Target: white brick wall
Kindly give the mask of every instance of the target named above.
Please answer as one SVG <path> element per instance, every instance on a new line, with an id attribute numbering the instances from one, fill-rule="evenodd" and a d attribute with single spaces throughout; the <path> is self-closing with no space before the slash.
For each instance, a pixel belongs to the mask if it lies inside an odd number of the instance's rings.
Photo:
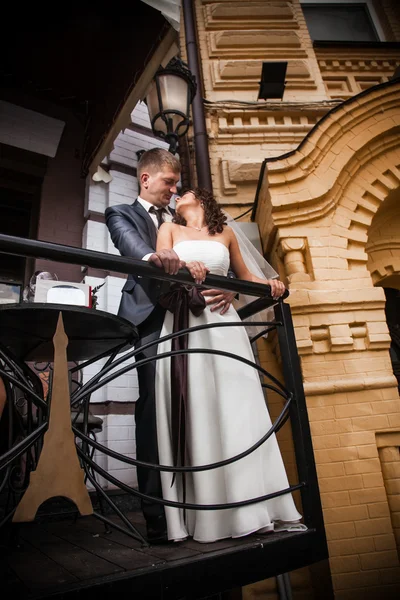
<path id="1" fill-rule="evenodd" d="M 101 252 L 112 252 L 111 246 L 109 249 L 109 236 L 106 224 L 91 220 L 88 220 L 85 225 L 83 231 L 83 247 L 87 249 L 96 251 Z M 114 249 L 113 253 L 119 253 Z"/>
<path id="2" fill-rule="evenodd" d="M 143 149 L 147 150 L 155 147 L 159 147 L 168 149 L 168 145 L 160 139 L 134 132 L 128 129 L 127 129 L 117 137 L 114 144 L 114 148 L 109 157 L 111 161 L 132 167 L 137 167 L 138 158 L 137 157 L 136 152 Z"/>
<path id="3" fill-rule="evenodd" d="M 112 181 L 107 184 L 103 182 L 97 183 L 88 177 L 87 183 L 85 213 L 89 218 L 86 223 L 83 236 L 83 248 L 119 255 L 118 251 L 113 244 L 105 224 L 89 219 L 92 214 L 104 214 L 107 207 L 125 203 L 130 205 L 138 195 L 138 183 L 136 177 L 111 168 Z M 112 415 L 103 416 L 103 431 L 96 436 L 99 442 L 130 457 L 135 457 L 135 424 L 133 415 Z M 168 144 L 158 139 L 126 129 L 116 139 L 112 153 L 104 162 L 111 162 L 132 167 L 137 167 L 137 158 L 136 151 L 156 147 L 168 148 Z M 119 377 L 94 393 L 91 399 L 91 412 L 96 415 L 96 403 L 109 401 L 120 402 L 135 402 L 138 396 L 138 384 L 135 370 Z M 98 309 L 117 314 L 121 296 L 121 290 L 125 279 L 110 276 L 105 279 L 105 284 L 98 294 Z M 137 486 L 136 469 L 99 452 L 95 452 L 95 459 L 98 464 L 112 475 L 131 486 Z M 152 130 L 145 103 L 140 102 L 132 113 L 132 122 Z M 99 371 L 105 360 L 86 367 L 83 374 L 83 382 L 87 381 Z M 102 279 L 87 276 L 84 281 L 94 287 L 104 282 Z M 106 490 L 115 487 L 99 477 L 99 482 Z"/>
<path id="4" fill-rule="evenodd" d="M 95 182 L 89 179 L 88 182 L 86 196 L 85 216 L 89 216 L 92 214 L 99 214 L 103 215 L 107 207 L 125 203 L 130 204 L 135 200 L 138 194 L 138 185 L 137 178 L 131 175 L 122 173 L 112 169 L 109 172 L 113 179 L 109 184 L 102 182 Z"/>
<path id="5" fill-rule="evenodd" d="M 103 419 L 103 430 L 96 436 L 99 442 L 116 451 L 131 457 L 136 457 L 135 436 L 135 424 L 133 415 L 96 415 L 96 403 L 109 401 L 136 402 L 138 395 L 138 385 L 136 371 L 134 370 L 120 376 L 105 386 L 94 392 L 91 398 L 91 413 Z M 119 480 L 133 487 L 137 486 L 136 468 L 109 457 L 100 452 L 96 451 L 93 459 L 104 469 Z M 98 309 L 117 314 L 121 293 L 121 289 L 124 283 L 124 279 L 109 276 L 105 280 L 105 285 L 97 292 L 98 304 Z M 82 381 L 85 383 L 98 373 L 107 359 L 103 359 L 83 369 Z M 94 288 L 104 282 L 101 278 L 85 277 L 85 282 Z M 105 489 L 112 489 L 116 487 L 102 478 L 98 478 L 100 485 Z M 91 222 L 95 225 L 103 224 Z M 93 487 L 88 484 L 89 490 Z"/>
<path id="6" fill-rule="evenodd" d="M 117 452 L 121 453 L 131 458 L 136 458 L 135 424 L 133 415 L 97 415 L 94 406 L 91 413 L 103 419 L 103 429 L 96 436 L 98 442 Z M 136 468 L 96 450 L 94 455 L 94 459 L 97 464 L 111 475 L 130 486 L 137 487 L 137 483 Z M 105 489 L 114 489 L 118 487 L 101 477 L 97 477 L 98 483 Z M 93 489 L 89 483 L 88 485 L 89 489 Z"/>
<path id="7" fill-rule="evenodd" d="M 108 195 L 109 191 L 108 184 L 101 182 L 95 183 L 88 175 L 86 186 L 85 209 L 85 217 L 87 217 L 91 214 L 103 214 L 108 205 Z"/>
<path id="8" fill-rule="evenodd" d="M 113 206 L 126 203 L 131 205 L 138 195 L 138 183 L 137 178 L 127 174 L 110 169 L 110 173 L 114 179 L 108 184 L 109 190 L 107 206 Z"/>
<path id="9" fill-rule="evenodd" d="M 147 128 L 151 131 L 151 124 L 146 104 L 143 102 L 139 102 L 131 114 L 131 119 L 133 123 L 140 125 Z"/>
<path id="10" fill-rule="evenodd" d="M 138 386 L 136 370 L 132 371 L 122 375 L 94 393 L 90 402 L 120 401 L 127 402 L 136 402 L 138 395 Z M 123 279 L 116 277 L 106 277 L 105 284 L 99 291 L 97 295 L 98 299 L 98 309 L 117 315 L 121 294 L 121 289 L 124 283 Z M 107 359 L 103 359 L 85 368 L 83 372 L 83 382 L 86 383 L 91 377 L 97 373 Z M 92 277 L 85 277 L 85 283 L 95 287 L 103 283 L 103 279 Z M 132 358 L 131 362 L 133 365 L 134 361 Z M 118 356 L 123 356 L 123 353 Z"/>

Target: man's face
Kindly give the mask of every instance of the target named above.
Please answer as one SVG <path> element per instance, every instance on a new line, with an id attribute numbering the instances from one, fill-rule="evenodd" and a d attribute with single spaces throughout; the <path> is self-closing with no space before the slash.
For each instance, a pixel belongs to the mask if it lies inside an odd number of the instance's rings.
<path id="1" fill-rule="evenodd" d="M 177 193 L 177 184 L 180 178 L 180 174 L 175 172 L 168 167 L 164 167 L 161 171 L 147 172 L 143 172 L 141 176 L 141 187 L 140 196 L 158 208 L 164 208 L 169 205 L 172 195 Z"/>

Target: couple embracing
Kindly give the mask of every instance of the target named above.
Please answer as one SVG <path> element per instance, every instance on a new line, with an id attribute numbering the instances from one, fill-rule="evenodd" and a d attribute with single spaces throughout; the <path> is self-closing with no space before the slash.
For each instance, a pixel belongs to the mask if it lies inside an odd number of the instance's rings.
<path id="1" fill-rule="evenodd" d="M 172 466 L 200 466 L 228 459 L 255 444 L 272 426 L 257 370 L 225 356 L 200 352 L 178 357 L 165 357 L 138 367 L 139 395 L 135 409 L 137 460 Z M 106 222 L 113 242 L 121 255 L 151 262 L 173 276 L 181 268 L 188 268 L 196 284 L 201 284 L 208 273 L 271 285 L 272 296 L 277 300 L 286 290 L 280 280 L 260 278 L 250 271 L 243 258 L 236 234 L 226 223 L 227 218 L 210 192 L 195 188 L 176 198 L 176 212 L 168 206 L 180 178 L 180 162 L 166 150 L 155 148 L 144 153 L 138 164 L 137 173 L 141 193 L 132 205 L 119 205 L 106 210 Z M 220 468 L 185 474 L 137 468 L 139 492 L 167 500 L 200 504 L 217 504 L 232 503 L 269 494 L 289 486 L 276 438 L 273 434 L 261 447 L 243 459 Z M 130 274 L 123 288 L 119 314 L 137 326 L 139 334 L 137 348 L 184 327 L 241 321 L 232 305 L 234 293 L 217 290 L 189 290 Z M 270 500 L 235 508 L 219 510 L 185 510 L 148 501 L 142 501 L 149 543 L 156 544 L 183 540 L 190 536 L 198 542 L 211 542 L 219 539 L 273 531 L 276 523 L 296 523 L 301 519 L 290 493 Z M 254 362 L 254 356 L 244 327 L 210 327 L 191 332 L 185 340 L 157 343 L 137 354 L 137 360 L 167 352 L 177 343 L 190 348 L 209 349 L 233 353 Z"/>

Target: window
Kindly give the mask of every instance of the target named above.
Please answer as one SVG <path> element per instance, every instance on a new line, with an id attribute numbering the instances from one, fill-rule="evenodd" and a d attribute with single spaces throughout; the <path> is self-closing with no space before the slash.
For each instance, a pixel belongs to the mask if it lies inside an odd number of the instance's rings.
<path id="1" fill-rule="evenodd" d="M 358 1 L 348 2 L 320 0 L 319 2 L 302 2 L 302 8 L 312 40 L 317 41 L 367 42 L 373 42 L 380 41 L 381 37 L 376 26 L 376 21 L 371 14 L 371 7 L 369 2 L 360 2 Z"/>

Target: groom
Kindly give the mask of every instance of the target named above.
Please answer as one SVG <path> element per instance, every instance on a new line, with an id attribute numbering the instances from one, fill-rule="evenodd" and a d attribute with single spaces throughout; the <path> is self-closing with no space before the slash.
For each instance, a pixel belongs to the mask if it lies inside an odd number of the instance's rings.
<path id="1" fill-rule="evenodd" d="M 105 212 L 106 223 L 115 246 L 122 256 L 128 256 L 138 260 L 147 260 L 172 275 L 185 266 L 173 249 L 156 252 L 157 231 L 163 221 L 172 221 L 175 212 L 168 206 L 172 196 L 177 193 L 177 187 L 180 177 L 180 163 L 173 155 L 164 149 L 155 148 L 143 153 L 138 163 L 137 176 L 140 187 L 140 195 L 132 205 L 123 204 L 108 208 Z M 165 286 L 160 280 L 143 278 L 130 274 L 123 288 L 118 315 L 132 322 L 138 328 L 139 336 L 136 346 L 138 348 L 159 338 L 166 310 L 158 304 L 158 299 Z M 137 459 L 151 463 L 159 463 L 157 440 L 155 404 L 155 381 L 156 361 L 138 368 L 139 395 L 135 409 Z M 143 500 L 141 505 L 146 520 L 148 541 L 154 544 L 167 543 L 166 523 L 163 505 Z M 145 468 L 137 467 L 139 491 L 152 496 L 163 497 L 159 472 Z M 207 304 L 214 304 L 211 310 L 220 310 L 225 313 L 234 297 L 234 293 L 218 290 L 204 290 Z M 137 354 L 136 360 L 157 355 L 157 345 Z"/>

